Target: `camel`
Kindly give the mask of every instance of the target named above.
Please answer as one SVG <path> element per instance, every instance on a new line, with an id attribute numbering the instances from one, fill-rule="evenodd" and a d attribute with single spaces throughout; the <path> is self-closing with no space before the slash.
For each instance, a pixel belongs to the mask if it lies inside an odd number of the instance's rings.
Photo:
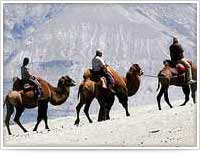
<path id="1" fill-rule="evenodd" d="M 41 78 L 38 78 L 39 83 L 40 81 L 41 86 L 42 96 L 38 99 L 37 100 L 34 96 L 34 91 L 32 90 L 26 91 L 22 90 L 23 88 L 22 82 L 19 78 L 15 77 L 13 80 L 13 91 L 10 91 L 7 95 L 5 99 L 4 104 L 7 108 L 7 112 L 5 120 L 5 124 L 7 128 L 9 135 L 11 135 L 9 124 L 10 119 L 14 111 L 14 107 L 16 109 L 16 113 L 14 119 L 14 120 L 24 132 L 28 132 L 27 131 L 22 125 L 20 122 L 20 118 L 22 114 L 26 108 L 29 109 L 33 108 L 38 107 L 38 113 L 37 122 L 33 130 L 33 131 L 37 131 L 37 128 L 41 120 L 43 119 L 45 123 L 45 129 L 49 129 L 47 121 L 47 116 L 48 102 L 55 106 L 63 104 L 67 99 L 69 97 L 70 89 L 71 86 L 75 86 L 75 81 L 73 80 L 68 76 L 62 76 L 58 81 L 57 87 L 54 87 L 46 81 Z"/>
<path id="2" fill-rule="evenodd" d="M 191 84 L 189 84 L 185 83 L 185 72 L 179 73 L 181 72 L 178 72 L 177 68 L 172 68 L 172 67 L 167 59 L 165 62 L 164 60 L 164 68 L 159 72 L 158 77 L 158 85 L 157 92 L 160 88 L 160 90 L 157 96 L 158 109 L 161 110 L 161 103 L 160 105 L 161 98 L 163 95 L 164 93 L 164 99 L 171 109 L 172 108 L 172 104 L 171 106 L 168 95 L 168 90 L 170 85 L 174 85 L 178 87 L 182 87 L 182 90 L 185 96 L 185 100 L 183 104 L 179 105 L 182 106 L 183 106 L 189 101 L 190 89 L 192 94 L 193 95 L 191 95 L 193 99 L 193 103 L 196 103 L 195 96 L 196 98 L 197 83 Z M 195 65 L 190 62 L 192 68 L 192 72 L 193 80 L 197 80 L 197 69 Z M 177 65 L 185 69 L 182 64 Z M 161 84 L 161 88 L 160 86 Z"/>
<path id="3" fill-rule="evenodd" d="M 84 79 L 82 83 L 80 84 L 78 94 L 78 98 L 80 95 L 80 100 L 76 108 L 77 116 L 77 118 L 74 125 L 78 125 L 80 121 L 79 114 L 80 110 L 85 103 L 84 112 L 90 123 L 92 123 L 92 121 L 89 115 L 89 107 L 95 97 L 98 100 L 100 107 L 98 118 L 98 121 L 101 121 L 110 119 L 109 114 L 109 113 L 114 102 L 115 96 L 115 94 L 124 108 L 126 113 L 126 116 L 130 116 L 130 114 L 128 110 L 128 97 L 132 96 L 138 91 L 140 84 L 140 76 L 144 73 L 141 69 L 138 64 L 133 64 L 130 68 L 125 77 L 120 76 L 116 71 L 109 66 L 107 66 L 107 70 L 113 75 L 117 84 L 115 88 L 116 93 L 111 92 L 108 88 L 103 88 L 102 86 L 102 82 L 100 81 L 96 82 L 91 80 L 91 74 L 90 70 L 86 70 L 84 73 L 83 77 Z"/>

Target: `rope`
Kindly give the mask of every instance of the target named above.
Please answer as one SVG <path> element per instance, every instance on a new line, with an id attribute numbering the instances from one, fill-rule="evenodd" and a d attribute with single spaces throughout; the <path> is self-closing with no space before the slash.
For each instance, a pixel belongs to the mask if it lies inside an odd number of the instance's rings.
<path id="1" fill-rule="evenodd" d="M 165 77 L 153 75 L 145 74 L 142 75 L 144 76 L 156 78 L 165 78 Z M 185 74 L 185 73 L 182 74 L 169 77 L 172 78 L 176 78 L 182 76 L 186 75 Z"/>
<path id="2" fill-rule="evenodd" d="M 155 78 L 159 77 L 154 75 L 143 74 L 143 76 L 151 77 Z"/>

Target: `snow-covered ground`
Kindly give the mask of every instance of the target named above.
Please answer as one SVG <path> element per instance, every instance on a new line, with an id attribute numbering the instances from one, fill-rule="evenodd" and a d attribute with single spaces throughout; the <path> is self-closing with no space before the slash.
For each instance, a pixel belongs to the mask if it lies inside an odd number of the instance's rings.
<path id="1" fill-rule="evenodd" d="M 186 106 L 177 106 L 183 102 L 181 101 L 176 101 L 174 108 L 170 109 L 165 103 L 162 103 L 163 109 L 162 111 L 157 110 L 157 105 L 149 105 L 134 107 L 130 108 L 131 117 L 125 117 L 125 110 L 111 111 L 111 120 L 103 122 L 97 122 L 97 115 L 92 115 L 93 123 L 89 124 L 85 116 L 81 116 L 81 121 L 79 126 L 74 126 L 75 117 L 65 117 L 52 120 L 49 121 L 50 131 L 44 130 L 44 123 L 39 126 L 38 132 L 32 132 L 32 130 L 36 122 L 24 124 L 24 125 L 30 132 L 24 134 L 19 127 L 13 124 L 11 128 L 13 135 L 9 136 L 4 126 L 4 146 L 11 147 L 56 147 L 76 147 L 80 146 L 95 147 L 195 147 L 197 144 L 196 119 L 197 115 L 196 104 L 193 104 L 191 100 Z"/>

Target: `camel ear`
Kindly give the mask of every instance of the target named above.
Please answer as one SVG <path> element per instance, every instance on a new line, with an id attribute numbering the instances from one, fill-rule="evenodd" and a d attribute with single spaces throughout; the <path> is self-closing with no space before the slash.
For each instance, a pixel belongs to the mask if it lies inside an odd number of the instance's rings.
<path id="1" fill-rule="evenodd" d="M 66 74 L 65 79 L 69 81 L 70 80 L 71 82 L 72 79 L 67 75 Z"/>
<path id="2" fill-rule="evenodd" d="M 136 70 L 135 63 L 132 67 L 131 65 L 130 72 L 131 72 Z"/>
<path id="3" fill-rule="evenodd" d="M 136 67 L 139 71 L 141 69 L 139 65 L 137 64 L 136 63 Z"/>
<path id="4" fill-rule="evenodd" d="M 58 85 L 56 86 L 60 87 L 63 87 L 65 81 L 64 80 L 62 76 L 60 80 L 59 78 Z"/>
<path id="5" fill-rule="evenodd" d="M 132 70 L 132 66 L 130 67 L 128 72 L 130 73 Z"/>
<path id="6" fill-rule="evenodd" d="M 137 64 L 135 64 L 138 69 L 139 67 L 139 65 Z"/>

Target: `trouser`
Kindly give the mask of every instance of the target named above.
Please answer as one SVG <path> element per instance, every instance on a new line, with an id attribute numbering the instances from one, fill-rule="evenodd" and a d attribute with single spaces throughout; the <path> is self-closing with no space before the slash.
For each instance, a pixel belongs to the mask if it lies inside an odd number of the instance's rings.
<path id="1" fill-rule="evenodd" d="M 107 72 L 106 74 L 105 72 L 105 76 L 107 80 L 108 84 L 109 85 L 114 86 L 114 82 L 110 73 Z"/>
<path id="2" fill-rule="evenodd" d="M 186 68 L 186 77 L 187 81 L 188 81 L 192 80 L 192 72 L 190 64 L 189 64 L 185 58 L 183 58 L 177 62 L 183 64 Z"/>
<path id="3" fill-rule="evenodd" d="M 36 91 L 39 98 L 41 95 L 41 86 L 37 79 L 34 77 L 32 76 L 28 79 L 30 80 L 26 80 L 23 82 L 28 82 L 32 84 L 33 84 L 36 89 Z"/>

